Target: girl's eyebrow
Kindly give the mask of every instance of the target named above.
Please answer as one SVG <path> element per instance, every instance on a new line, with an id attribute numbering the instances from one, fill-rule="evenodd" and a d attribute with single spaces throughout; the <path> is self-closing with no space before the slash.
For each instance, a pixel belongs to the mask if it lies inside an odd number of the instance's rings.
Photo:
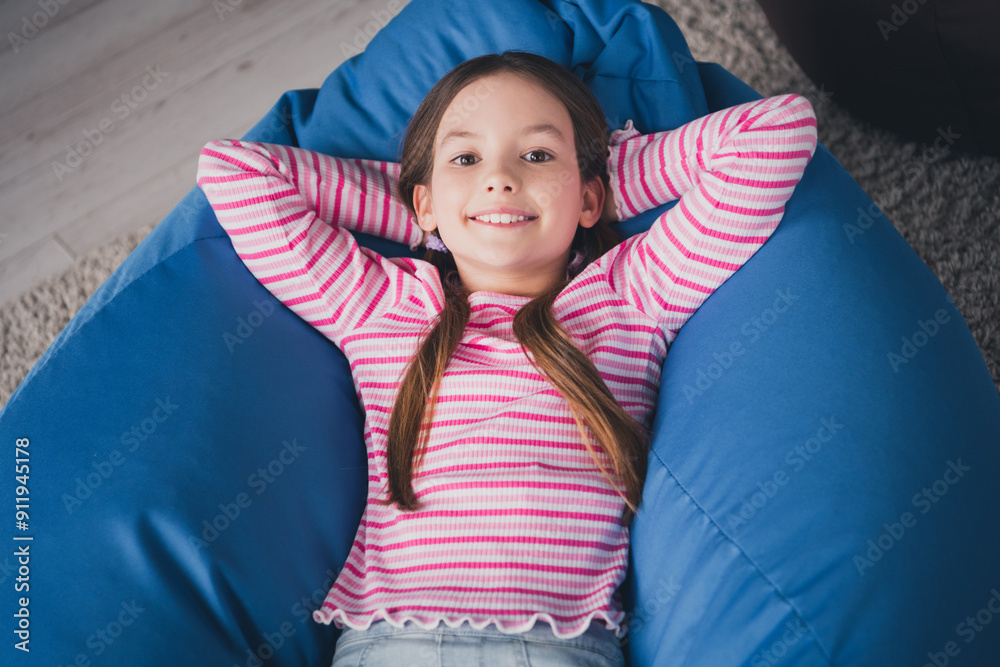
<path id="1" fill-rule="evenodd" d="M 520 136 L 535 134 L 546 134 L 556 141 L 565 143 L 565 138 L 561 131 L 553 125 L 549 123 L 542 123 L 527 126 L 521 129 Z M 463 138 L 468 139 L 473 139 L 480 138 L 480 135 L 474 132 L 463 130 L 451 130 L 441 139 L 440 146 L 443 146 L 450 141 Z"/>

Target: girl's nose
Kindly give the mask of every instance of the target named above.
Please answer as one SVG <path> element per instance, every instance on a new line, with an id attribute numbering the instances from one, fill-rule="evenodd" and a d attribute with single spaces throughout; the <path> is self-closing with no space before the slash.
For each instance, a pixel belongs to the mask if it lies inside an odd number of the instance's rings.
<path id="1" fill-rule="evenodd" d="M 512 169 L 504 165 L 499 165 L 487 176 L 486 183 L 486 188 L 488 192 L 502 191 L 507 192 L 515 192 L 518 188 L 518 180 Z"/>

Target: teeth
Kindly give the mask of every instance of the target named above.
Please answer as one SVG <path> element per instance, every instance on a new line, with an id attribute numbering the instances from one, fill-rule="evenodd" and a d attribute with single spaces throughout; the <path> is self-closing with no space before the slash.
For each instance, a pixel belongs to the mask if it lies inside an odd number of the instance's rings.
<path id="1" fill-rule="evenodd" d="M 475 219 L 486 222 L 489 222 L 495 224 L 508 224 L 512 222 L 516 222 L 528 219 L 528 216 L 514 216 L 505 213 L 503 214 L 492 214 L 477 216 Z"/>

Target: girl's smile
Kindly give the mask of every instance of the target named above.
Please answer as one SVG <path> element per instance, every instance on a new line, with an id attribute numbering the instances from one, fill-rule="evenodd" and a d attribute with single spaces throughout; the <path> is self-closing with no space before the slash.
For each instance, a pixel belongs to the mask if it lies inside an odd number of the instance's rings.
<path id="1" fill-rule="evenodd" d="M 470 215 L 469 218 L 477 222 L 492 224 L 498 224 L 506 226 L 515 226 L 537 219 L 538 216 L 523 210 L 507 207 L 495 207 L 487 210 L 480 211 Z"/>
<path id="2" fill-rule="evenodd" d="M 514 214 L 506 212 L 503 213 L 495 212 L 487 214 L 478 214 L 474 216 L 470 216 L 469 219 L 475 222 L 493 227 L 509 228 L 525 226 L 537 219 L 537 216 L 522 214 Z"/>

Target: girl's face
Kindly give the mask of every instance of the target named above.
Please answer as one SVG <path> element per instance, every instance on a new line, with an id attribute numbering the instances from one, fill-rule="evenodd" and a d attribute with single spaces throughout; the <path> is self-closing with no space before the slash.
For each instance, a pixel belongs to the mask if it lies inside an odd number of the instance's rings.
<path id="1" fill-rule="evenodd" d="M 593 227 L 602 212 L 605 193 L 600 179 L 582 184 L 575 149 L 572 121 L 564 105 L 542 87 L 505 72 L 477 79 L 458 93 L 445 112 L 436 133 L 430 186 L 416 185 L 413 202 L 419 226 L 427 232 L 436 229 L 453 256 L 464 286 L 471 292 L 486 291 L 523 296 L 536 296 L 564 276 L 577 226 Z M 491 223 L 490 214 L 511 215 Z"/>

